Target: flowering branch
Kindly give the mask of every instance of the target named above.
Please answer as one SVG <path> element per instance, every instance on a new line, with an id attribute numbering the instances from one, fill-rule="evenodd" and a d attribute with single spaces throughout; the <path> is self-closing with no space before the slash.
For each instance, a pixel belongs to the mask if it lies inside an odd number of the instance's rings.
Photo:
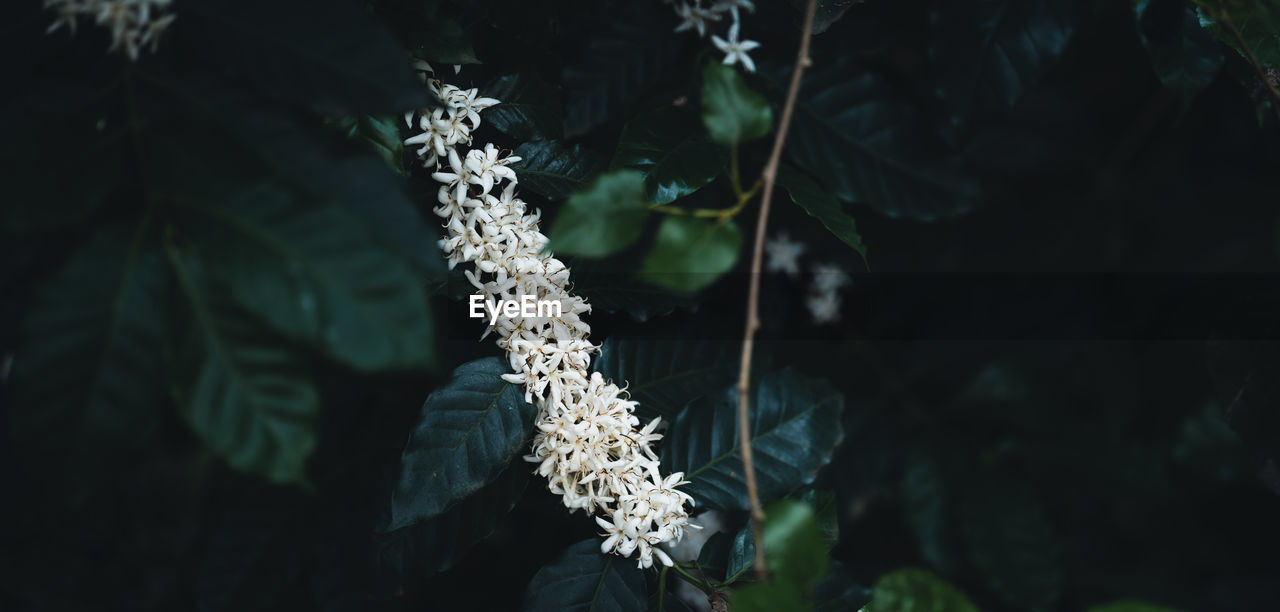
<path id="1" fill-rule="evenodd" d="M 769 213 L 777 170 L 798 95 L 802 73 L 811 63 L 809 52 L 811 34 L 816 8 L 816 0 L 808 0 L 796 61 L 771 154 L 761 174 L 763 192 L 754 242 L 745 327 L 738 383 L 738 423 L 744 471 L 752 518 L 752 532 L 755 550 L 753 565 L 757 577 L 762 581 L 767 579 L 762 536 L 762 528 L 765 516 L 759 499 L 750 442 L 749 397 L 751 364 L 755 333 L 759 329 L 758 302 L 763 250 Z"/>
<path id="2" fill-rule="evenodd" d="M 1218 6 L 1218 15 L 1220 21 L 1232 35 L 1250 63 L 1255 70 L 1263 86 L 1272 99 L 1273 109 L 1280 119 L 1280 87 L 1273 83 L 1252 51 L 1239 30 L 1231 19 L 1229 12 L 1220 0 Z"/>

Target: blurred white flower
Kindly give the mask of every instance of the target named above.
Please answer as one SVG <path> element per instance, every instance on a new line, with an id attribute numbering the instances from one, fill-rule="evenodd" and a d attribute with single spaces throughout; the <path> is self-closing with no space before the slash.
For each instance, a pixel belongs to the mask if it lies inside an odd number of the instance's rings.
<path id="1" fill-rule="evenodd" d="M 835 322 L 839 320 L 842 301 L 838 293 L 833 291 L 811 294 L 806 299 L 806 305 L 815 323 L 821 325 Z"/>
<path id="2" fill-rule="evenodd" d="M 850 284 L 850 279 L 846 272 L 840 266 L 830 263 L 823 263 L 814 266 L 813 270 L 814 278 L 813 283 L 814 291 L 818 293 L 825 293 L 838 291 Z"/>
<path id="3" fill-rule="evenodd" d="M 791 240 L 786 232 L 779 232 L 774 238 L 767 241 L 764 246 L 766 257 L 766 272 L 782 272 L 792 277 L 800 274 L 800 266 L 799 259 L 805 250 L 804 243 Z"/>
<path id="4" fill-rule="evenodd" d="M 80 17 L 90 18 L 111 31 L 112 41 L 108 51 L 121 51 L 134 61 L 138 59 L 141 49 L 148 46 L 153 52 L 157 47 L 160 36 L 177 17 L 167 12 L 173 0 L 44 0 L 44 8 L 56 11 L 58 16 L 46 31 L 50 34 L 65 25 L 73 36 Z"/>
<path id="5" fill-rule="evenodd" d="M 678 32 L 694 30 L 701 37 L 706 37 L 711 22 L 719 21 L 724 14 L 728 13 L 731 17 L 727 40 L 713 34 L 710 39 L 725 54 L 724 63 L 730 65 L 740 63 L 750 72 L 755 72 L 755 65 L 748 52 L 760 46 L 758 42 L 747 40 L 739 40 L 741 20 L 739 8 L 754 12 L 754 3 L 750 0 L 716 0 L 705 7 L 703 0 L 665 0 L 665 3 L 674 4 L 674 10 L 681 21 L 674 30 Z"/>

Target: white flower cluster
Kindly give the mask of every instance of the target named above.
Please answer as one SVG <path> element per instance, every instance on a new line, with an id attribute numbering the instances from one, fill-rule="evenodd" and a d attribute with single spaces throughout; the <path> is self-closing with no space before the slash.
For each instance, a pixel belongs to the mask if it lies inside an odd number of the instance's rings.
<path id="1" fill-rule="evenodd" d="M 78 19 L 82 17 L 92 18 L 97 24 L 110 28 L 112 35 L 112 41 L 109 51 L 122 51 L 133 61 L 137 60 L 141 49 L 149 45 L 152 51 L 157 47 L 161 33 L 175 20 L 176 15 L 167 12 L 173 0 L 44 0 L 44 8 L 56 10 L 58 17 L 48 29 L 49 34 L 66 25 L 73 35 Z"/>
<path id="2" fill-rule="evenodd" d="M 761 46 L 758 42 L 749 40 L 739 40 L 741 22 L 740 17 L 740 9 L 755 11 L 752 0 L 706 0 L 707 4 L 702 0 L 663 0 L 668 3 L 673 3 L 675 11 L 681 22 L 674 31 L 696 30 L 699 36 L 706 36 L 709 28 L 709 22 L 717 22 L 726 14 L 730 14 L 732 22 L 727 33 L 727 40 L 715 35 L 711 36 L 712 41 L 725 55 L 723 63 L 730 65 L 740 62 L 748 72 L 755 72 L 755 65 L 748 52 Z"/>
<path id="3" fill-rule="evenodd" d="M 524 384 L 525 398 L 541 409 L 531 454 L 526 457 L 570 510 L 583 509 L 606 531 L 602 551 L 628 556 L 637 551 L 640 567 L 651 567 L 655 559 L 670 566 L 672 560 L 658 545 L 681 540 L 690 519 L 684 506 L 694 500 L 678 489 L 684 474 L 661 475 L 653 444 L 661 439 L 658 418 L 642 427 L 633 413 L 636 403 L 629 400 L 624 390 L 589 370 L 591 355 L 599 349 L 587 340 L 591 328 L 580 317 L 591 310 L 586 301 L 568 292 L 569 268 L 543 250 L 548 238 L 539 231 L 539 217 L 516 195 L 517 177 L 510 164 L 519 160 L 489 144 L 461 152 L 462 146 L 471 144 L 471 132 L 480 125 L 480 111 L 499 102 L 428 77 L 428 85 L 444 104 L 436 109 L 407 113 L 406 121 L 417 133 L 404 143 L 421 146 L 417 153 L 440 184 L 435 214 L 446 220 L 447 236 L 440 241 L 451 269 L 462 263 L 474 266 L 463 273 L 488 302 L 518 301 L 524 296 L 561 303 L 560 317 L 499 317 L 486 334 L 495 331 L 515 373 L 502 376 L 509 382 Z M 431 67 L 419 64 L 425 78 Z"/>
<path id="4" fill-rule="evenodd" d="M 832 263 L 822 263 L 813 266 L 813 280 L 805 303 L 815 323 L 820 325 L 839 321 L 842 304 L 841 289 L 850 284 L 850 278 L 840 266 Z M 765 242 L 766 271 L 784 273 L 790 277 L 796 277 L 800 271 L 800 258 L 806 249 L 805 245 L 801 242 L 791 240 L 784 231 Z"/>

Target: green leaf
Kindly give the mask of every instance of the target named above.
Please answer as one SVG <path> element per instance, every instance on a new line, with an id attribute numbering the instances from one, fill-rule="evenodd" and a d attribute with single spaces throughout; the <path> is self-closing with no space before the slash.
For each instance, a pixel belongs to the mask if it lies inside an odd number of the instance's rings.
<path id="1" fill-rule="evenodd" d="M 1247 59 L 1248 54 L 1228 28 L 1222 25 L 1219 10 L 1225 8 L 1227 15 L 1238 31 L 1248 49 L 1262 66 L 1280 69 L 1280 4 L 1267 0 L 1245 0 L 1224 6 L 1220 3 L 1200 0 L 1196 2 L 1200 7 L 1198 11 L 1200 23 L 1212 34 L 1236 50 L 1242 58 Z"/>
<path id="2" fill-rule="evenodd" d="M 1053 608 L 1060 594 L 1064 578 L 1060 557 L 1059 540 L 1041 505 L 1023 485 L 997 477 L 985 477 L 966 487 L 959 508 L 963 535 L 973 562 L 989 586 L 1016 608 L 1030 610 L 1047 610 Z"/>
<path id="3" fill-rule="evenodd" d="M 796 497 L 793 501 L 808 505 L 822 537 L 824 554 L 834 546 L 838 537 L 838 519 L 835 494 L 811 490 Z M 726 582 L 732 583 L 746 574 L 751 568 L 754 558 L 755 549 L 750 521 L 746 526 L 737 532 L 730 542 L 725 543 L 724 562 Z"/>
<path id="4" fill-rule="evenodd" d="M 734 69 L 714 60 L 706 66 L 703 75 L 702 106 L 702 120 L 713 141 L 726 145 L 734 145 L 763 136 L 772 130 L 772 110 L 765 97 L 748 88 L 741 76 Z"/>
<path id="5" fill-rule="evenodd" d="M 812 506 L 802 501 L 784 500 L 770 505 L 767 509 L 762 534 L 766 562 L 770 575 L 774 580 L 794 584 L 801 593 L 808 593 L 826 573 L 828 565 L 828 547 Z"/>
<path id="6" fill-rule="evenodd" d="M 1177 612 L 1175 609 L 1148 603 L 1139 601 L 1125 600 L 1088 607 L 1085 612 Z"/>
<path id="7" fill-rule="evenodd" d="M 590 257 L 601 257 L 625 248 L 639 237 L 649 212 L 648 203 L 644 195 L 643 176 L 638 172 L 627 170 L 616 170 L 598 176 L 586 189 L 571 196 L 559 212 L 551 226 L 548 249 L 557 254 L 574 254 Z"/>
<path id="8" fill-rule="evenodd" d="M 822 490 L 808 490 L 799 496 L 799 501 L 809 505 L 817 521 L 828 550 L 834 547 L 839 538 L 839 527 L 838 522 L 839 512 L 836 494 L 832 491 Z"/>
<path id="9" fill-rule="evenodd" d="M 920 444 L 908 450 L 903 474 L 902 491 L 906 519 L 919 544 L 921 554 L 932 566 L 945 570 L 954 567 L 950 528 L 948 521 L 948 492 L 938 457 Z"/>
<path id="10" fill-rule="evenodd" d="M 245 111 L 236 116 L 244 128 L 259 129 L 257 141 L 223 123 L 233 118 L 215 118 L 214 108 L 201 105 L 224 102 L 211 91 L 208 98 L 192 99 L 191 92 L 165 82 L 153 83 L 163 95 L 151 103 L 166 100 L 189 116 L 208 120 L 162 124 L 146 134 L 143 143 L 149 166 L 155 170 L 151 189 L 155 198 L 174 204 L 174 217 L 189 242 L 206 262 L 208 272 L 221 287 L 275 331 L 359 370 L 374 371 L 427 368 L 434 362 L 434 335 L 424 276 L 411 267 L 411 249 L 433 248 L 428 244 L 408 244 L 434 235 L 415 213 L 394 176 L 370 154 L 350 159 L 316 150 L 286 148 L 289 143 L 308 144 L 298 128 L 269 113 Z M 419 270 L 431 264 L 441 268 L 439 252 L 421 258 Z M 393 182 L 390 191 L 378 186 L 383 178 Z M 344 177 L 357 184 L 341 186 L 334 183 Z M 323 186 L 334 186 L 331 194 L 317 195 Z M 330 134 L 341 146 L 351 146 L 335 134 Z M 232 100 L 223 109 L 241 110 Z"/>
<path id="11" fill-rule="evenodd" d="M 666 204 L 691 193 L 710 183 L 726 169 L 728 160 L 727 150 L 709 139 L 695 114 L 686 107 L 664 106 L 639 115 L 625 125 L 610 168 L 629 168 L 641 171 L 644 178 L 647 196 L 653 203 Z"/>
<path id="12" fill-rule="evenodd" d="M 714 222 L 687 216 L 667 216 L 661 224 L 654 244 L 646 256 L 639 272 L 639 277 L 647 282 L 676 292 L 693 293 L 713 283 L 732 268 L 737 260 L 742 241 L 742 232 L 732 220 Z"/>
<path id="13" fill-rule="evenodd" d="M 755 548 L 751 525 L 749 524 L 735 534 L 730 546 L 726 563 L 726 582 L 733 583 L 750 571 L 754 562 Z"/>
<path id="14" fill-rule="evenodd" d="M 644 283 L 636 282 L 631 273 L 639 267 L 642 253 L 625 252 L 617 256 L 600 259 L 572 257 L 564 262 L 572 271 L 573 288 L 575 293 L 588 299 L 594 311 L 625 312 L 637 321 L 643 322 L 655 317 L 672 313 L 678 308 L 690 309 L 697 305 L 697 296 L 689 294 L 678 294 Z"/>
<path id="15" fill-rule="evenodd" d="M 455 370 L 449 382 L 430 394 L 402 455 L 399 480 L 392 498 L 388 531 L 406 527 L 416 522 L 432 518 L 497 478 L 524 446 L 530 434 L 537 410 L 524 399 L 521 387 L 500 378 L 510 370 L 504 361 L 495 356 L 462 364 Z"/>
<path id="16" fill-rule="evenodd" d="M 426 105 L 428 90 L 417 81 L 404 52 L 383 24 L 359 4 L 337 0 L 283 0 L 267 3 L 246 3 L 233 0 L 204 0 L 183 8 L 174 44 L 183 46 L 223 74 L 249 82 L 266 94 L 335 112 L 397 113 Z"/>
<path id="17" fill-rule="evenodd" d="M 932 18 L 932 36 L 931 55 L 937 74 L 939 96 L 947 103 L 952 124 L 967 130 L 976 119 L 975 115 L 1002 111 L 1015 105 L 1027 91 L 1032 89 L 1066 48 L 1074 33 L 1076 3 L 1069 0 L 956 0 L 938 4 Z"/>
<path id="18" fill-rule="evenodd" d="M 315 446 L 320 397 L 312 385 L 306 361 L 290 349 L 288 344 L 259 328 L 220 291 L 211 290 L 201 262 L 167 244 L 168 254 L 186 308 L 179 308 L 170 336 L 174 373 L 173 390 L 184 418 L 210 449 L 237 470 L 260 474 L 275 482 L 306 484 L 306 462 Z"/>
<path id="19" fill-rule="evenodd" d="M 344 132 L 348 138 L 365 140 L 396 174 L 403 174 L 403 145 L 397 116 L 377 116 L 360 114 L 345 116 L 333 121 L 333 124 Z"/>
<path id="20" fill-rule="evenodd" d="M 760 583 L 746 585 L 736 589 L 729 595 L 729 609 L 733 612 L 806 612 L 812 608 L 805 602 L 801 592 L 793 583 Z"/>
<path id="21" fill-rule="evenodd" d="M 789 369 L 763 375 L 754 385 L 750 409 L 752 450 L 761 501 L 777 499 L 791 490 L 812 482 L 818 470 L 829 462 L 835 448 L 844 437 L 841 425 L 844 397 L 826 381 L 805 377 Z M 681 471 L 691 483 L 684 489 L 697 499 L 700 506 L 716 509 L 746 510 L 748 506 L 739 453 L 736 392 L 730 389 L 717 401 L 702 401 L 679 415 L 669 428 L 661 453 L 661 461 L 665 473 Z"/>
<path id="22" fill-rule="evenodd" d="M 1153 69 L 1163 84 L 1189 99 L 1212 82 L 1222 67 L 1224 59 L 1221 49 L 1212 36 L 1201 27 L 1195 11 L 1180 1 L 1144 0 L 1133 0 L 1133 7 L 1140 38 L 1150 57 Z"/>
<path id="23" fill-rule="evenodd" d="M 640 402 L 635 413 L 643 419 L 650 419 L 657 416 L 670 420 L 692 401 L 721 390 L 736 380 L 737 364 L 733 361 L 734 347 L 727 343 L 695 339 L 650 340 L 613 337 L 605 340 L 594 363 L 595 371 L 616 382 L 626 381 L 631 400 Z"/>
<path id="24" fill-rule="evenodd" d="M 378 532 L 374 534 L 376 564 L 380 573 L 398 587 L 420 579 L 424 574 L 446 570 L 454 566 L 473 546 L 493 533 L 522 497 L 530 479 L 528 471 L 521 462 L 511 465 L 493 481 L 433 518 L 390 532 Z"/>
<path id="25" fill-rule="evenodd" d="M 793 202 L 799 205 L 811 216 L 817 219 L 840 240 L 855 250 L 865 261 L 867 248 L 857 231 L 855 220 L 844 212 L 840 203 L 836 198 L 828 193 L 816 182 L 789 164 L 784 164 L 779 167 L 777 175 L 777 183 L 787 191 Z"/>
<path id="26" fill-rule="evenodd" d="M 521 188 L 526 188 L 550 200 L 561 200 L 585 188 L 604 166 L 604 162 L 593 153 L 577 144 L 567 148 L 561 141 L 541 140 L 521 144 L 512 154 L 521 157 L 521 161 L 510 164 L 517 174 Z"/>
<path id="27" fill-rule="evenodd" d="M 870 610 L 876 612 L 978 612 L 978 608 L 962 593 L 932 573 L 923 569 L 908 568 L 893 571 L 881 577 L 874 587 Z"/>
<path id="28" fill-rule="evenodd" d="M 881 77 L 859 68 L 844 57 L 817 64 L 803 79 L 787 153 L 796 166 L 819 178 L 831 194 L 842 200 L 869 205 L 889 216 L 924 221 L 960 215 L 975 207 L 979 199 L 977 182 L 963 172 L 958 155 L 942 146 L 923 126 L 919 110 L 907 99 L 895 94 Z M 776 83 L 786 83 L 781 72 L 774 77 Z"/>
<path id="29" fill-rule="evenodd" d="M 523 74 L 502 75 L 479 89 L 484 96 L 499 99 L 500 103 L 483 111 L 483 120 L 502 132 L 520 140 L 529 140 L 558 138 L 562 132 L 561 106 L 560 93 L 556 87 L 535 77 Z"/>
<path id="30" fill-rule="evenodd" d="M 168 284 L 165 262 L 154 226 L 146 218 L 100 228 L 87 243 L 76 249 L 63 267 L 36 290 L 21 328 L 21 345 L 14 362 L 10 413 L 12 438 L 25 457 L 54 468 L 60 485 L 77 492 L 81 485 L 98 484 L 130 450 L 143 447 L 161 421 L 166 403 L 165 389 L 156 376 L 164 371 L 161 348 L 164 329 L 160 300 Z"/>
<path id="31" fill-rule="evenodd" d="M 601 554 L 599 542 L 594 538 L 573 544 L 552 563 L 540 569 L 529 584 L 522 609 L 527 612 L 571 612 L 580 611 L 619 612 L 642 611 L 646 609 L 647 591 L 644 574 L 630 561 L 617 556 Z"/>

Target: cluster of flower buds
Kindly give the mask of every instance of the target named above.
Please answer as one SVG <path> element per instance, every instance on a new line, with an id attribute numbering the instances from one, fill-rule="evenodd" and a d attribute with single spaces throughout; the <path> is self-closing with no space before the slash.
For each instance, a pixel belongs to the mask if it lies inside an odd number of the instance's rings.
<path id="1" fill-rule="evenodd" d="M 112 35 L 112 41 L 109 51 L 122 51 L 133 61 L 137 60 L 141 49 L 148 46 L 154 51 L 162 33 L 174 20 L 176 16 L 167 12 L 173 0 L 44 0 L 44 8 L 56 11 L 58 16 L 48 29 L 50 33 L 66 25 L 73 35 L 77 22 L 82 17 L 93 19 L 97 24 L 110 28 Z"/>
<path id="2" fill-rule="evenodd" d="M 637 552 L 640 567 L 651 567 L 655 559 L 670 566 L 672 560 L 658 545 L 680 541 L 690 521 L 685 506 L 694 500 L 676 488 L 684 482 L 681 472 L 662 477 L 653 445 L 662 437 L 657 419 L 642 427 L 624 390 L 589 370 L 591 356 L 599 349 L 588 341 L 590 327 L 581 317 L 591 309 L 585 300 L 568 292 L 569 268 L 544 250 L 548 238 L 539 231 L 539 216 L 516 195 L 518 177 L 510 165 L 520 160 L 489 144 L 471 149 L 471 134 L 480 124 L 480 111 L 499 102 L 428 77 L 431 68 L 421 62 L 418 67 L 443 106 L 406 114 L 406 122 L 417 134 L 407 139 L 405 145 L 421 145 L 417 152 L 439 187 L 434 213 L 445 220 L 446 237 L 439 241 L 451 269 L 461 264 L 471 264 L 463 273 L 488 303 L 510 303 L 531 296 L 539 302 L 559 304 L 533 316 L 498 316 L 486 333 L 494 332 L 514 371 L 503 379 L 524 385 L 526 399 L 540 408 L 531 454 L 526 457 L 570 510 L 584 509 L 605 530 L 602 551 L 627 556 Z"/>
<path id="3" fill-rule="evenodd" d="M 754 6 L 752 0 L 663 0 L 674 5 L 675 12 L 682 22 L 675 28 L 676 32 L 694 30 L 701 36 L 707 36 L 711 22 L 718 22 L 726 14 L 730 16 L 731 20 L 726 39 L 712 34 L 711 39 L 718 49 L 725 54 L 723 63 L 730 65 L 740 62 L 747 71 L 755 72 L 755 64 L 747 53 L 760 46 L 758 42 L 749 40 L 740 40 L 741 19 L 740 14 L 741 8 L 753 12 Z"/>

